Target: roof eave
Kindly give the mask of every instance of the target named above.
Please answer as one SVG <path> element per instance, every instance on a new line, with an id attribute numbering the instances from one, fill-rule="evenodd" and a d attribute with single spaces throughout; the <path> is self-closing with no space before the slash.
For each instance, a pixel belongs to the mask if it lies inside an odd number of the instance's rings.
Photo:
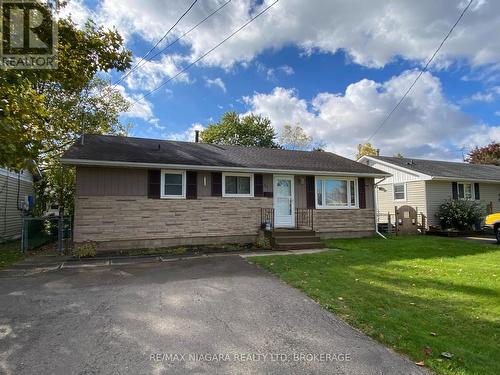
<path id="1" fill-rule="evenodd" d="M 454 177 L 449 177 L 433 176 L 432 175 L 431 180 L 436 181 L 447 181 L 458 182 L 463 181 L 478 182 L 487 183 L 500 184 L 500 180 L 480 179 L 474 178 Z"/>
<path id="2" fill-rule="evenodd" d="M 390 177 L 391 175 L 387 173 L 371 173 L 349 172 L 335 171 L 309 170 L 278 169 L 262 168 L 235 167 L 221 166 L 194 165 L 174 164 L 149 163 L 131 162 L 96 160 L 62 158 L 61 163 L 66 165 L 81 166 L 101 166 L 114 167 L 171 169 L 188 169 L 212 171 L 248 172 L 271 173 L 293 174 L 310 175 L 341 176 L 371 177 L 375 178 Z"/>

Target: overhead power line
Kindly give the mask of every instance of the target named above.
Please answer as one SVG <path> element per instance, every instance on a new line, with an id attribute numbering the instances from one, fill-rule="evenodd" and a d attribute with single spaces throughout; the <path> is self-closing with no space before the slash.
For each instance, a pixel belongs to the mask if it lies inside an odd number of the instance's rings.
<path id="1" fill-rule="evenodd" d="M 188 8 L 167 31 L 156 43 L 140 60 L 137 64 L 136 64 L 125 74 L 116 82 L 114 83 L 113 87 L 114 87 L 121 82 L 129 75 L 139 67 L 139 66 L 149 55 L 170 33 L 177 25 L 187 14 L 193 7 L 197 2 L 199 0 L 194 0 Z"/>
<path id="2" fill-rule="evenodd" d="M 474 0 L 470 0 L 467 6 L 463 10 L 457 20 L 446 35 L 436 50 L 427 62 L 423 68 L 415 79 L 395 106 L 380 124 L 376 129 L 373 134 L 369 137 L 365 143 L 370 142 L 373 138 L 382 128 L 387 122 L 392 115 L 398 108 L 413 88 L 424 72 L 426 72 L 430 64 L 438 53 L 444 44 L 469 8 L 473 1 Z"/>
<path id="3" fill-rule="evenodd" d="M 276 0 L 256 15 L 249 20 L 236 30 L 216 45 L 199 57 L 194 61 L 182 69 L 180 71 L 170 78 L 145 94 L 141 97 L 133 102 L 129 108 L 129 109 L 164 86 L 176 78 L 189 69 L 219 47 L 238 33 L 251 23 L 256 19 L 266 12 L 280 0 Z"/>
<path id="4" fill-rule="evenodd" d="M 133 72 L 142 66 L 147 62 L 150 61 L 164 52 L 169 48 L 175 44 L 180 40 L 189 34 L 198 27 L 211 17 L 217 13 L 221 10 L 233 0 L 228 0 L 212 12 L 199 22 L 166 46 L 162 49 L 143 61 L 142 60 L 142 64 L 137 64 L 134 70 L 130 71 L 122 77 L 121 81 Z"/>

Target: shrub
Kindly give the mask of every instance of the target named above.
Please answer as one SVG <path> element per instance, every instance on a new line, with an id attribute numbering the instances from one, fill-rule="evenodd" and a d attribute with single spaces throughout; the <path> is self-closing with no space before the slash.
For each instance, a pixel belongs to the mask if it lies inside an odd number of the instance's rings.
<path id="1" fill-rule="evenodd" d="M 80 258 L 85 257 L 93 257 L 95 256 L 97 252 L 96 247 L 97 249 L 97 246 L 95 242 L 86 242 L 79 244 L 75 245 L 75 247 L 73 251 L 73 256 Z"/>
<path id="2" fill-rule="evenodd" d="M 483 209 L 481 207 L 478 203 L 467 200 L 448 200 L 440 206 L 436 215 L 439 218 L 442 229 L 453 229 L 462 230 L 471 229 L 473 225 L 477 223 L 484 215 Z"/>

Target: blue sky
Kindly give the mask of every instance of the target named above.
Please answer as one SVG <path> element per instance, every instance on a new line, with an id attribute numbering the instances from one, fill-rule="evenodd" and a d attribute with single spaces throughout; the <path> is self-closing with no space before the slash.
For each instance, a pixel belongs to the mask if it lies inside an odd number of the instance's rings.
<path id="1" fill-rule="evenodd" d="M 466 2 L 449 0 L 439 4 L 429 1 L 348 2 L 315 0 L 306 5 L 298 0 L 282 0 L 233 39 L 177 79 L 169 83 L 124 114 L 123 119 L 133 125 L 131 136 L 192 140 L 195 131 L 215 121 L 226 111 L 259 113 L 270 118 L 277 132 L 287 123 L 297 124 L 329 150 L 353 158 L 357 144 L 365 141 L 396 103 L 459 15 Z M 500 6 L 485 0 L 475 1 L 430 68 L 400 108 L 372 141 L 385 154 L 402 153 L 406 156 L 457 159 L 472 146 L 500 140 L 500 42 L 491 33 L 499 23 Z M 271 1 L 232 0 L 224 9 L 183 40 L 131 75 L 119 87 L 127 98 L 136 99 L 166 80 L 220 41 Z M 137 59 L 143 56 L 189 5 L 192 1 L 170 0 L 113 0 L 91 1 L 73 0 L 67 10 L 79 24 L 89 17 L 108 27 L 117 27 Z M 220 0 L 200 0 L 182 21 L 163 45 L 178 36 L 224 2 Z M 122 76 L 114 71 L 110 78 L 114 83 Z"/>

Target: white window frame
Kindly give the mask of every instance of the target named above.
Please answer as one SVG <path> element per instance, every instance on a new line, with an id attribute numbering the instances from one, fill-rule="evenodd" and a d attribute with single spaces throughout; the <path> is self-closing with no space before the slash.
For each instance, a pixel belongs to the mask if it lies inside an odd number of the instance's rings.
<path id="1" fill-rule="evenodd" d="M 341 177 L 321 176 L 315 176 L 315 183 L 314 181 L 315 189 L 315 205 L 316 209 L 359 209 L 359 193 L 358 178 Z M 347 206 L 334 206 L 318 205 L 318 196 L 317 181 L 322 180 L 347 181 Z M 352 180 L 354 183 L 354 191 L 355 205 L 351 205 L 351 184 Z M 325 199 L 325 195 L 324 188 L 325 184 L 323 184 L 322 195 L 323 199 Z"/>
<path id="2" fill-rule="evenodd" d="M 406 202 L 407 200 L 407 184 L 403 182 L 404 183 L 393 183 L 392 189 L 393 199 L 394 202 Z M 404 189 L 404 198 L 400 199 L 396 199 L 395 194 L 395 186 L 397 185 L 403 185 Z"/>
<path id="3" fill-rule="evenodd" d="M 161 172 L 161 178 L 160 195 L 161 199 L 185 199 L 186 197 L 186 171 L 184 170 L 170 170 L 162 169 Z M 182 175 L 182 195 L 169 195 L 165 194 L 165 174 L 178 174 Z"/>
<path id="4" fill-rule="evenodd" d="M 250 173 L 237 173 L 226 172 L 222 173 L 222 196 L 225 197 L 254 197 L 254 174 Z M 227 194 L 226 191 L 226 183 L 225 181 L 227 176 L 232 177 L 230 176 L 241 177 L 250 177 L 250 193 L 248 194 Z"/>
<path id="5" fill-rule="evenodd" d="M 461 181 L 459 182 L 457 182 L 457 195 L 459 200 L 467 200 L 467 198 L 465 196 L 465 185 L 471 185 L 471 196 L 470 200 L 475 200 L 475 185 L 473 182 Z M 460 185 L 464 185 L 464 198 L 460 197 L 460 191 L 459 187 Z"/>

